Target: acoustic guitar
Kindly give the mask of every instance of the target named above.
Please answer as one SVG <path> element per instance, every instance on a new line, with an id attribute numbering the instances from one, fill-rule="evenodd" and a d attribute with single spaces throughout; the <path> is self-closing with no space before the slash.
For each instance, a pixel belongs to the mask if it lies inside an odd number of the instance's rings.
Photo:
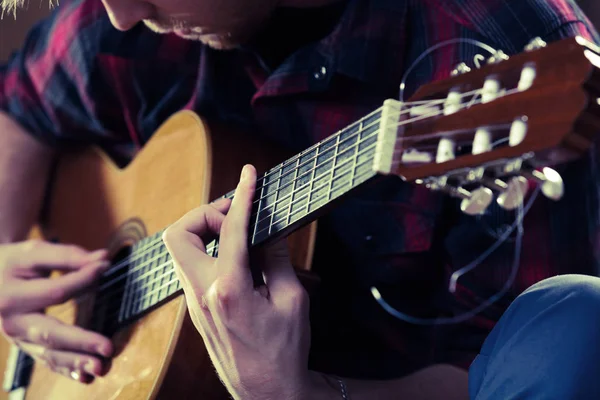
<path id="1" fill-rule="evenodd" d="M 459 199 L 461 209 L 470 215 L 482 214 L 493 201 L 510 210 L 523 203 L 528 183 L 538 182 L 546 196 L 559 201 L 565 188 L 559 175 L 549 166 L 574 160 L 589 150 L 600 127 L 600 49 L 579 37 L 548 45 L 541 43 L 510 59 L 497 55 L 480 69 L 456 74 L 452 78 L 422 87 L 407 103 L 387 99 L 382 107 L 321 142 L 269 169 L 275 162 L 273 148 L 256 144 L 247 137 L 230 135 L 190 112 L 180 112 L 165 123 L 128 167 L 119 170 L 100 150 L 90 149 L 62 155 L 57 165 L 39 230 L 46 240 L 77 244 L 90 249 L 109 247 L 113 265 L 104 275 L 93 293 L 48 309 L 47 313 L 68 323 L 77 324 L 111 335 L 118 351 L 107 375 L 86 386 L 54 373 L 42 365 L 34 364 L 30 379 L 22 379 L 32 361 L 14 356 L 7 370 L 6 388 L 16 396 L 31 399 L 224 399 L 228 397 L 189 318 L 171 258 L 161 240 L 162 230 L 195 206 L 211 201 L 235 186 L 242 164 L 251 163 L 261 170 L 249 232 L 252 247 L 289 235 L 294 262 L 299 274 L 310 269 L 315 226 L 309 224 L 353 191 L 383 177 L 396 176 L 410 184 L 421 185 Z M 218 250 L 218 240 L 206 246 L 213 256 Z"/>

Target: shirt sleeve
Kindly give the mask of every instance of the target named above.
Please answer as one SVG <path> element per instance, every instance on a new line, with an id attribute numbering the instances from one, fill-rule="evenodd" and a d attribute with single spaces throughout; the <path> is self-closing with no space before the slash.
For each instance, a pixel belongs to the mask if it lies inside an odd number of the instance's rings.
<path id="1" fill-rule="evenodd" d="M 173 35 L 156 35 L 141 25 L 125 33 L 113 29 L 100 0 L 64 0 L 51 15 L 31 30 L 22 49 L 13 55 L 6 65 L 0 66 L 0 110 L 6 112 L 36 138 L 53 146 L 98 145 L 115 158 L 130 158 L 150 137 L 159 124 L 175 112 L 185 107 L 193 96 L 196 81 L 200 50 L 198 45 L 186 43 Z"/>
<path id="2" fill-rule="evenodd" d="M 514 54 L 522 52 L 525 46 L 535 37 L 540 37 L 546 41 L 550 42 L 578 35 L 598 43 L 599 38 L 591 23 L 577 4 L 572 0 L 426 0 L 432 5 L 443 11 L 457 22 L 482 35 L 492 44 L 508 53 Z"/>

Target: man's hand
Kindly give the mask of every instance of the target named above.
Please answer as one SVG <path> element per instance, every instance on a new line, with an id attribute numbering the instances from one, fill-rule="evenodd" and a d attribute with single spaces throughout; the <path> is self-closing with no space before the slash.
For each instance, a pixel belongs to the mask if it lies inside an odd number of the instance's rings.
<path id="1" fill-rule="evenodd" d="M 280 244 L 267 249 L 261 257 L 261 267 L 266 285 L 256 289 L 253 284 L 248 255 L 248 228 L 256 182 L 256 171 L 250 166 L 245 166 L 233 202 L 223 200 L 191 211 L 168 229 L 162 237 L 175 262 L 177 274 L 182 284 L 191 316 L 196 327 L 202 336 L 207 349 L 221 379 L 235 399 L 294 399 L 304 397 L 309 384 L 308 359 L 310 337 L 308 296 L 294 272 L 285 247 Z M 218 235 L 220 239 L 218 259 L 206 255 L 205 243 Z"/>
<path id="2" fill-rule="evenodd" d="M 106 251 L 102 250 L 90 253 L 76 246 L 57 245 L 35 240 L 14 244 L 0 245 L 0 326 L 4 335 L 36 359 L 48 365 L 52 370 L 83 382 L 90 381 L 91 377 L 103 374 L 102 357 L 111 357 L 113 350 L 112 343 L 105 337 L 78 327 L 69 326 L 41 313 L 46 307 L 62 303 L 84 292 L 100 275 L 107 268 Z M 61 271 L 65 274 L 53 279 L 47 278 L 53 270 Z"/>

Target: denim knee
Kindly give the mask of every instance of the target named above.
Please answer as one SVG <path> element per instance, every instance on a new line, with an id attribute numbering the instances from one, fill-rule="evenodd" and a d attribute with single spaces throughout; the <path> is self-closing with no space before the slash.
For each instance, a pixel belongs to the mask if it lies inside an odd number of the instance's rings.
<path id="1" fill-rule="evenodd" d="M 600 278 L 580 275 L 565 275 L 547 279 L 534 285 L 521 294 L 511 305 L 486 340 L 477 362 L 472 365 L 470 377 L 470 392 L 474 399 L 559 399 L 563 400 L 578 399 L 600 399 L 600 344 L 599 336 L 600 328 Z"/>
<path id="2" fill-rule="evenodd" d="M 546 279 L 533 285 L 521 294 L 515 301 L 524 301 L 533 302 L 541 307 L 554 305 L 560 302 L 567 302 L 578 309 L 596 310 L 600 311 L 600 278 L 592 276 L 571 274 L 573 275 L 561 275 Z M 600 317 L 600 313 L 595 313 Z M 590 318 L 595 317 L 590 314 Z"/>

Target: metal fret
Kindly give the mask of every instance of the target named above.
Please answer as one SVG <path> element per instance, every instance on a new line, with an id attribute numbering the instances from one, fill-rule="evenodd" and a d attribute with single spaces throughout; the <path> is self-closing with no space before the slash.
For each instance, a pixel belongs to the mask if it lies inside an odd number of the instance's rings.
<path id="1" fill-rule="evenodd" d="M 336 139 L 335 151 L 333 161 L 333 165 L 331 169 L 331 172 L 329 180 L 329 187 L 327 197 L 327 201 L 331 200 L 332 189 L 334 178 L 335 168 L 337 163 L 338 151 L 339 148 L 337 144 L 339 142 L 340 136 L 339 134 Z"/>
<path id="2" fill-rule="evenodd" d="M 277 186 L 275 190 L 275 205 L 279 200 L 279 199 L 281 188 L 281 181 L 283 168 L 283 164 L 280 164 L 278 173 Z M 269 219 L 269 223 L 268 234 L 271 235 L 273 230 L 273 219 L 274 213 L 272 212 L 271 211 Z M 274 210 L 274 206 L 273 204 L 273 208 Z"/>

